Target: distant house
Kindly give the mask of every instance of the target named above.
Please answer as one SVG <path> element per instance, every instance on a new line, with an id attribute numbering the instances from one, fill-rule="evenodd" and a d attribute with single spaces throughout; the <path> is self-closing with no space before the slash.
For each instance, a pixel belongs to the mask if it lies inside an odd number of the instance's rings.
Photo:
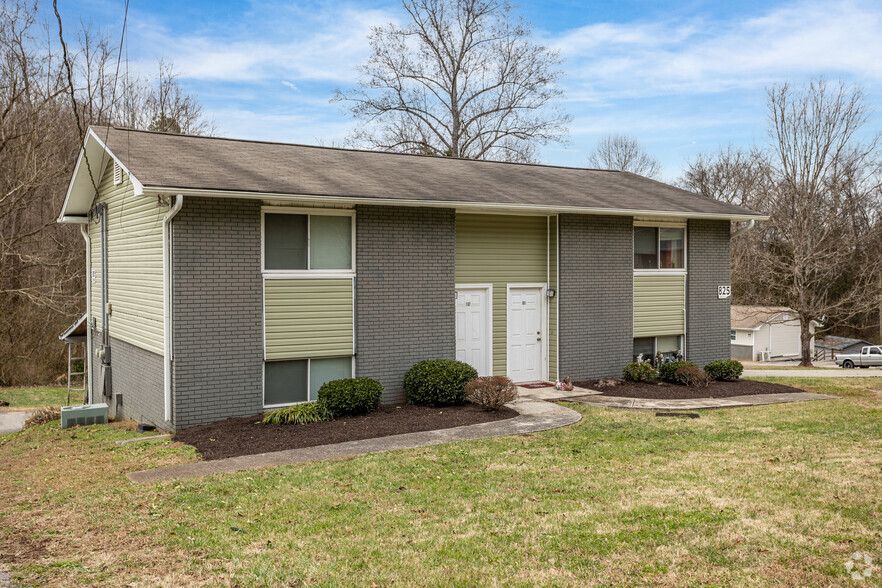
<path id="1" fill-rule="evenodd" d="M 834 359 L 834 355 L 854 353 L 860 353 L 862 347 L 872 345 L 872 343 L 864 340 L 833 336 L 829 335 L 819 339 L 814 343 L 818 354 L 824 359 Z"/>
<path id="2" fill-rule="evenodd" d="M 801 354 L 800 322 L 796 312 L 786 307 L 778 307 L 731 305 L 731 328 L 730 335 L 732 358 L 740 360 L 777 360 L 798 358 Z M 809 328 L 813 337 L 818 323 L 813 321 Z M 812 354 L 814 354 L 814 340 L 812 340 Z"/>

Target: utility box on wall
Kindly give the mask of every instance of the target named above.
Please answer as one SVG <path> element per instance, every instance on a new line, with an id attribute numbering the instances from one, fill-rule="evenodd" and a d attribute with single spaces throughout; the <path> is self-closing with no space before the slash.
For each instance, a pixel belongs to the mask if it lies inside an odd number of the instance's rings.
<path id="1" fill-rule="evenodd" d="M 70 427 L 83 425 L 106 424 L 108 421 L 108 406 L 102 403 L 100 404 L 92 404 L 80 406 L 67 406 L 61 408 L 61 429 L 71 428 Z"/>

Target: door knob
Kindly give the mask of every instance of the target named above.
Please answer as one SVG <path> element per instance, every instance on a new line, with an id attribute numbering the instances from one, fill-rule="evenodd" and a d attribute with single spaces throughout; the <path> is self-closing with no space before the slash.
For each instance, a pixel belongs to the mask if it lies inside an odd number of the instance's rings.
<path id="1" fill-rule="evenodd" d="M 537 337 L 537 341 L 541 341 L 541 337 Z"/>

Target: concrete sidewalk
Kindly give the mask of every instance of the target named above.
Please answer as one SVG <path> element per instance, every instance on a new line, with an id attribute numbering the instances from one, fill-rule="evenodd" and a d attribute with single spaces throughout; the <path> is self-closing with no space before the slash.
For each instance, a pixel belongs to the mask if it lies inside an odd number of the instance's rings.
<path id="1" fill-rule="evenodd" d="M 755 369 L 745 369 L 741 377 L 791 377 L 824 378 L 861 377 L 882 377 L 882 369 L 876 368 L 869 368 L 867 369 L 819 369 L 815 370 L 809 369 L 777 369 L 773 370 Z"/>
<path id="2" fill-rule="evenodd" d="M 21 431 L 27 419 L 32 413 L 28 411 L 11 411 L 7 412 L 0 412 L 0 434 L 4 434 Z"/>
<path id="3" fill-rule="evenodd" d="M 600 407 L 636 410 L 683 410 L 727 408 L 807 401 L 839 399 L 834 396 L 802 392 L 796 393 L 745 395 L 725 398 L 679 399 L 649 399 L 603 396 L 595 394 L 565 398 L 566 401 Z"/>
<path id="4" fill-rule="evenodd" d="M 558 428 L 578 422 L 581 418 L 579 412 L 545 401 L 543 391 L 521 389 L 522 395 L 508 406 L 519 412 L 519 416 L 505 420 L 438 430 L 412 433 L 305 448 L 250 455 L 133 472 L 126 475 L 134 483 L 148 483 L 239 471 L 309 462 L 381 452 L 435 445 L 467 440 L 530 433 Z"/>

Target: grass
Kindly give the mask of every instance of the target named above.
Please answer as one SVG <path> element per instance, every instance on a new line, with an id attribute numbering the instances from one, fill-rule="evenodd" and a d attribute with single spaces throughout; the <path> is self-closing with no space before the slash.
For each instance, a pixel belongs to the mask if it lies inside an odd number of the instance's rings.
<path id="1" fill-rule="evenodd" d="M 867 551 L 882 560 L 882 394 L 871 390 L 882 385 L 877 379 L 766 379 L 844 396 L 843 400 L 706 411 L 697 420 L 656 418 L 652 413 L 609 410 L 570 404 L 585 417 L 576 425 L 539 434 L 499 438 L 145 486 L 129 484 L 124 472 L 196 460 L 193 450 L 165 439 L 117 446 L 112 441 L 134 435 L 124 424 L 61 430 L 49 425 L 0 438 L 5 475 L 0 478 L 0 562 L 6 562 L 22 586 L 86 585 L 387 586 L 580 586 L 591 585 L 676 586 L 853 585 L 843 564 L 854 551 Z"/>
<path id="2" fill-rule="evenodd" d="M 8 410 L 18 410 L 33 409 L 48 406 L 60 407 L 66 405 L 68 392 L 66 387 L 47 387 L 13 388 L 0 388 L 0 399 L 9 402 L 9 406 L 4 408 Z M 82 404 L 82 391 L 72 390 L 70 398 L 72 406 Z"/>

